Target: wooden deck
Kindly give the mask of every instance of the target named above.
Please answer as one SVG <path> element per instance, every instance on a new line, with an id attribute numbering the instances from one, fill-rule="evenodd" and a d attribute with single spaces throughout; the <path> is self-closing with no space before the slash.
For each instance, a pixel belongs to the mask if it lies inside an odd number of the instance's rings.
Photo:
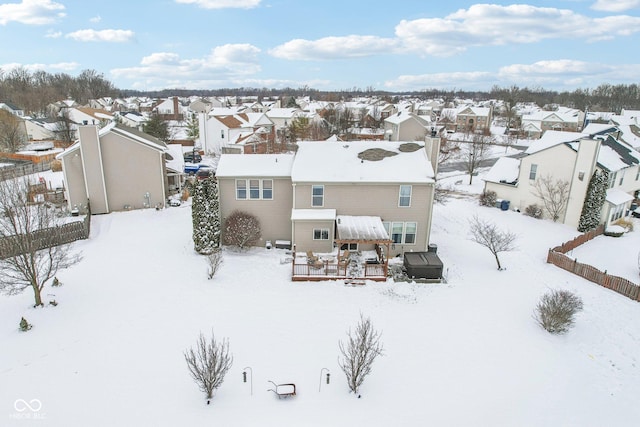
<path id="1" fill-rule="evenodd" d="M 338 262 L 330 256 L 319 256 L 317 261 L 313 262 L 309 262 L 308 258 L 303 255 L 296 256 L 295 251 L 292 266 L 292 281 L 299 281 L 349 280 L 361 280 L 386 281 L 388 266 L 385 259 L 381 264 L 378 259 L 375 264 L 370 260 L 354 258 L 348 262 Z"/>

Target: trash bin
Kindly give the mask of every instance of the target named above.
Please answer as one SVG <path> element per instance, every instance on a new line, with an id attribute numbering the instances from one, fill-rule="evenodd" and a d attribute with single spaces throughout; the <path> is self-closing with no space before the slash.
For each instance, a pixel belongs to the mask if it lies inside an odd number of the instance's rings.
<path id="1" fill-rule="evenodd" d="M 429 243 L 431 244 L 428 244 L 428 252 L 435 253 L 437 253 L 437 245 L 433 243 Z"/>
<path id="2" fill-rule="evenodd" d="M 500 209 L 504 211 L 510 210 L 509 209 L 510 201 L 508 200 L 502 200 L 501 202 Z"/>
<path id="3" fill-rule="evenodd" d="M 496 208 L 500 209 L 502 204 L 503 199 L 496 199 L 495 206 Z"/>

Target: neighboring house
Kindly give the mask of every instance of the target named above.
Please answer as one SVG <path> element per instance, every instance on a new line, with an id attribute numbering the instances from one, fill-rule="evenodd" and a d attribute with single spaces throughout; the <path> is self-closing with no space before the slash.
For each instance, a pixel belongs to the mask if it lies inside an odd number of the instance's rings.
<path id="1" fill-rule="evenodd" d="M 303 111 L 299 108 L 273 108 L 266 112 L 267 117 L 272 121 L 277 135 L 283 130 L 287 128 L 291 125 L 292 121 L 297 117 L 304 115 Z"/>
<path id="2" fill-rule="evenodd" d="M 464 106 L 457 110 L 456 115 L 456 132 L 478 132 L 486 130 L 489 130 L 492 122 L 492 109 L 488 107 L 484 107 Z"/>
<path id="3" fill-rule="evenodd" d="M 6 101 L 0 101 L 0 109 L 3 109 L 19 117 L 24 117 L 25 114 L 23 109 L 10 102 Z"/>
<path id="4" fill-rule="evenodd" d="M 130 128 L 112 123 L 101 129 L 94 125 L 79 126 L 78 130 L 79 140 L 56 157 L 61 160 L 66 184 L 66 198 L 70 208 L 86 209 L 87 201 L 90 200 L 92 214 L 99 214 L 125 210 L 159 206 L 164 207 L 168 191 L 166 165 L 166 156 L 167 146 L 161 141 L 151 136 Z"/>
<path id="5" fill-rule="evenodd" d="M 368 225 L 370 234 L 391 239 L 389 257 L 409 251 L 425 251 L 429 245 L 436 169 L 437 154 L 440 140 L 427 138 L 427 142 L 389 142 L 385 141 L 353 142 L 300 142 L 296 154 L 276 154 L 247 156 L 228 154 L 222 154 L 216 173 L 219 187 L 221 217 L 223 221 L 236 209 L 254 214 L 261 222 L 262 238 L 258 245 L 265 245 L 266 241 L 290 241 L 298 251 L 332 252 L 338 242 L 345 242 L 339 231 L 340 219 Z M 357 250 L 372 250 L 375 244 L 348 242 L 340 249 Z"/>
<path id="6" fill-rule="evenodd" d="M 184 119 L 185 115 L 184 113 L 186 109 L 181 105 L 177 96 L 173 96 L 165 100 L 157 105 L 153 110 L 164 120 L 171 120 L 180 121 Z"/>
<path id="7" fill-rule="evenodd" d="M 605 204 L 602 210 L 601 223 L 609 224 L 627 213 L 634 195 L 640 188 L 640 153 L 608 134 L 599 135 L 582 133 L 547 131 L 540 140 L 534 142 L 525 152 L 524 156 L 518 159 L 505 157 L 499 159 L 485 177 L 485 191 L 495 191 L 499 199 L 509 200 L 511 208 L 523 211 L 529 206 L 535 204 L 542 206 L 542 201 L 534 195 L 536 181 L 541 178 L 551 177 L 553 181 L 560 180 L 568 182 L 570 187 L 567 207 L 561 214 L 559 222 L 575 227 L 578 225 L 589 182 L 595 170 L 609 172 L 609 187 Z"/>
<path id="8" fill-rule="evenodd" d="M 415 114 L 408 112 L 402 111 L 390 116 L 384 120 L 385 139 L 389 141 L 412 141 L 416 140 L 423 141 L 426 134 L 429 123 Z"/>
<path id="9" fill-rule="evenodd" d="M 224 151 L 249 154 L 254 153 L 266 153 L 270 144 L 274 143 L 275 137 L 274 124 L 265 113 L 242 113 L 227 115 L 213 115 L 214 108 L 207 118 L 203 113 L 199 117 L 207 119 L 200 122 L 200 142 L 205 153 L 220 153 Z"/>
<path id="10" fill-rule="evenodd" d="M 559 131 L 578 132 L 582 131 L 584 119 L 584 113 L 578 110 L 564 109 L 557 111 L 537 111 L 530 114 L 522 115 L 521 118 L 522 127 L 525 133 L 534 138 L 538 132 L 541 137 L 547 130 Z"/>
<path id="11" fill-rule="evenodd" d="M 28 140 L 33 141 L 46 140 L 50 140 L 55 138 L 55 131 L 51 127 L 40 121 L 33 119 L 26 119 L 24 123 Z"/>
<path id="12" fill-rule="evenodd" d="M 85 107 L 74 107 L 63 110 L 67 112 L 69 119 L 76 124 L 81 125 L 101 125 L 103 126 L 115 119 L 114 115 L 108 111 L 104 110 Z"/>

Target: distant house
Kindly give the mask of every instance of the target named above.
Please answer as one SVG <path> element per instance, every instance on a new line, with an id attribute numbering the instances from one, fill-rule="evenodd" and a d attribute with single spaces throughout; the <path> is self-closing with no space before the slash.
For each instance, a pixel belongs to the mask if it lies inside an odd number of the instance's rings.
<path id="1" fill-rule="evenodd" d="M 413 141 L 415 140 L 422 141 L 427 133 L 429 124 L 427 121 L 413 113 L 401 111 L 384 119 L 385 139 L 389 141 Z"/>
<path id="2" fill-rule="evenodd" d="M 562 109 L 558 111 L 537 111 L 530 114 L 522 115 L 521 120 L 523 130 L 528 137 L 532 138 L 541 137 L 547 130 L 559 131 L 578 132 L 582 131 L 584 119 L 584 113 L 578 110 L 566 109 Z"/>
<path id="3" fill-rule="evenodd" d="M 559 221 L 577 228 L 585 199 L 587 188 L 594 171 L 606 171 L 609 175 L 609 181 L 606 202 L 602 210 L 601 223 L 610 224 L 626 214 L 635 195 L 640 189 L 640 153 L 616 139 L 609 133 L 595 134 L 552 131 L 547 131 L 541 139 L 532 144 L 521 158 L 500 158 L 485 176 L 485 191 L 495 191 L 499 199 L 508 200 L 511 208 L 523 211 L 529 206 L 535 204 L 542 207 L 542 201 L 534 195 L 535 182 L 541 178 L 550 177 L 552 181 L 561 180 L 569 183 L 570 187 L 567 207 L 561 214 Z"/>
<path id="4" fill-rule="evenodd" d="M 7 111 L 16 116 L 20 117 L 24 117 L 24 111 L 23 109 L 8 101 L 0 101 L 0 109 L 6 110 Z"/>
<path id="5" fill-rule="evenodd" d="M 200 115 L 204 122 L 200 122 L 200 142 L 205 153 L 214 152 L 212 153 L 231 152 L 249 154 L 268 152 L 270 146 L 275 140 L 275 133 L 274 124 L 265 113 L 244 113 L 225 115 L 214 115 L 215 108 L 208 116 Z"/>
<path id="6" fill-rule="evenodd" d="M 465 106 L 458 109 L 456 113 L 456 132 L 477 132 L 489 130 L 492 122 L 492 109 L 488 107 L 483 107 Z"/>
<path id="7" fill-rule="evenodd" d="M 405 252 L 426 250 L 429 242 L 439 139 L 427 138 L 427 142 L 392 142 L 384 141 L 352 142 L 300 142 L 297 154 L 274 154 L 247 156 L 228 154 L 222 154 L 216 173 L 219 187 L 221 217 L 224 221 L 235 210 L 245 211 L 257 216 L 262 225 L 262 239 L 258 244 L 263 245 L 268 241 L 289 241 L 300 251 L 332 252 L 337 245 L 344 250 L 373 250 L 377 243 L 363 238 L 350 241 L 341 227 L 343 221 L 354 221 L 361 225 L 366 224 L 370 236 L 384 237 L 390 246 L 388 256 L 394 256 Z"/>
<path id="8" fill-rule="evenodd" d="M 70 208 L 86 209 L 87 201 L 90 201 L 92 214 L 98 214 L 157 206 L 164 207 L 168 191 L 166 160 L 167 145 L 153 137 L 133 129 L 112 123 L 101 129 L 94 125 L 83 125 L 78 128 L 79 140 L 56 157 L 62 162 L 64 177 L 67 187 L 66 198 Z"/>
<path id="9" fill-rule="evenodd" d="M 159 115 L 163 120 L 175 120 L 177 121 L 184 120 L 185 116 L 185 110 L 187 109 L 182 107 L 177 96 L 174 96 L 167 99 L 156 105 L 153 111 Z"/>

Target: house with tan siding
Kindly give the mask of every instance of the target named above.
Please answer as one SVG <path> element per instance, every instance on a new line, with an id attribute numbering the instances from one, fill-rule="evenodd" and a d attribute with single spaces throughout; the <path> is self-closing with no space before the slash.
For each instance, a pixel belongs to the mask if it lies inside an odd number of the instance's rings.
<path id="1" fill-rule="evenodd" d="M 63 173 L 66 184 L 66 199 L 70 208 L 84 211 L 87 207 L 87 201 L 90 201 L 92 214 L 99 214 L 125 210 L 159 206 L 164 207 L 167 194 L 166 152 L 168 147 L 163 142 L 151 136 L 133 129 L 112 123 L 101 129 L 94 125 L 78 126 L 79 139 L 57 157 L 62 163 Z"/>
<path id="2" fill-rule="evenodd" d="M 235 210 L 242 210 L 256 215 L 262 226 L 262 240 L 257 244 L 262 246 L 268 242 L 287 241 L 300 252 L 308 251 L 329 253 L 337 249 L 356 251 L 373 250 L 381 241 L 389 245 L 385 256 L 394 256 L 410 251 L 426 251 L 429 243 L 439 142 L 439 138 L 426 138 L 426 142 L 353 141 L 349 142 L 305 141 L 298 144 L 299 148 L 295 154 L 268 154 L 248 156 L 233 154 L 222 154 L 216 174 L 218 182 L 222 222 Z M 353 239 L 353 231 L 344 227 L 351 223 L 366 228 L 359 238 Z"/>

